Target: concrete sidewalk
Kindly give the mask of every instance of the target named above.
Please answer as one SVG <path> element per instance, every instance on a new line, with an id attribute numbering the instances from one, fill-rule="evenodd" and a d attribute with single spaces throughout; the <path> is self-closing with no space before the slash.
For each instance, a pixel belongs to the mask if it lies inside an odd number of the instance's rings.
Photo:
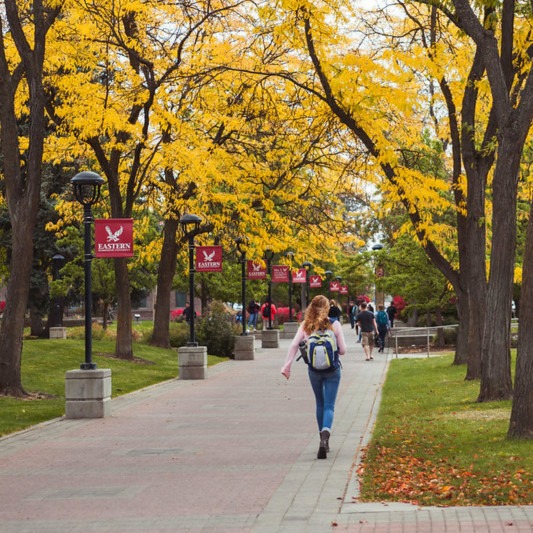
<path id="1" fill-rule="evenodd" d="M 86 421 L 59 419 L 0 440 L 0 533 L 127 532 L 212 531 L 268 532 L 381 531 L 385 532 L 502 531 L 533 531 L 533 507 L 509 507 L 421 508 L 401 504 L 359 503 L 355 467 L 359 450 L 367 442 L 376 413 L 387 366 L 386 356 L 376 353 L 374 361 L 367 362 L 348 325 L 344 326 L 349 349 L 343 360 L 343 371 L 328 459 L 317 461 L 318 433 L 314 416 L 314 402 L 304 363 L 295 363 L 290 382 L 279 374 L 290 340 L 281 340 L 279 349 L 257 349 L 255 361 L 230 361 L 209 369 L 207 381 L 174 380 L 113 400 L 111 417 Z"/>

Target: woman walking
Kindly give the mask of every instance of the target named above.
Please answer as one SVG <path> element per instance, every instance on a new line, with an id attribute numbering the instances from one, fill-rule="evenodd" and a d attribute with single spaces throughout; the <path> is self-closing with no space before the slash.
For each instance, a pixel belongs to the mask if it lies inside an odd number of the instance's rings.
<path id="1" fill-rule="evenodd" d="M 329 439 L 332 427 L 335 404 L 341 376 L 341 368 L 337 357 L 337 362 L 332 368 L 325 370 L 315 370 L 312 366 L 308 367 L 309 380 L 316 399 L 316 416 L 320 438 L 320 442 L 317 455 L 317 459 L 325 459 L 329 450 Z M 330 307 L 329 300 L 324 296 L 320 295 L 313 298 L 305 313 L 304 321 L 300 326 L 289 348 L 285 363 L 280 373 L 288 379 L 290 378 L 291 366 L 299 352 L 300 344 L 307 341 L 310 335 L 317 331 L 325 331 L 330 330 L 334 333 L 338 355 L 344 355 L 346 351 L 346 346 L 341 325 L 339 321 L 330 322 L 328 315 Z"/>

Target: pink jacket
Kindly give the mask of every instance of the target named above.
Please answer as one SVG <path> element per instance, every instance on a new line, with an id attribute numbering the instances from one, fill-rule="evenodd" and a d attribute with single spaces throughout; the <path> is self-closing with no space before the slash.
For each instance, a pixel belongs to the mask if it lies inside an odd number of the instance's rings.
<path id="1" fill-rule="evenodd" d="M 291 365 L 299 353 L 299 343 L 304 340 L 307 340 L 309 336 L 303 329 L 301 324 L 289 347 L 285 362 L 281 370 L 281 374 L 285 376 L 288 380 L 290 376 Z M 339 356 L 346 354 L 346 345 L 342 329 L 340 322 L 336 321 L 331 325 L 336 337 Z"/>

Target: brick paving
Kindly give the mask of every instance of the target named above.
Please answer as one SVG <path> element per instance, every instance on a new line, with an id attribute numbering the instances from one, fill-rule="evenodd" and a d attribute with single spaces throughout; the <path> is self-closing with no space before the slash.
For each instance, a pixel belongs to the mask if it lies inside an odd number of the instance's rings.
<path id="1" fill-rule="evenodd" d="M 422 508 L 402 504 L 358 503 L 355 470 L 358 452 L 367 443 L 376 413 L 387 366 L 386 355 L 375 354 L 375 360 L 368 363 L 348 326 L 344 326 L 350 352 L 343 359 L 344 366 L 328 460 L 316 460 L 318 436 L 314 418 L 314 402 L 303 363 L 295 363 L 289 383 L 279 373 L 289 342 L 282 339 L 278 349 L 262 349 L 258 340 L 254 361 L 228 361 L 208 370 L 208 379 L 199 381 L 173 380 L 112 400 L 112 415 L 104 419 L 82 420 L 58 419 L 0 439 L 0 533 L 124 532 L 307 532 L 342 531 L 365 532 L 512 532 L 533 531 L 533 506 Z"/>

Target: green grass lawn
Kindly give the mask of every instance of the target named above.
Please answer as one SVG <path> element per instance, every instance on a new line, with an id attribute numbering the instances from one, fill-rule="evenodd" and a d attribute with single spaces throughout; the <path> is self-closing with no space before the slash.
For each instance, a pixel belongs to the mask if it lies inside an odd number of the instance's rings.
<path id="1" fill-rule="evenodd" d="M 533 442 L 506 440 L 512 402 L 476 403 L 480 382 L 464 381 L 466 370 L 465 366 L 453 366 L 451 355 L 426 359 L 400 359 L 392 361 L 387 377 L 373 437 L 364 454 L 363 464 L 360 468 L 362 501 L 399 501 L 427 505 L 482 505 L 533 504 Z"/>
<path id="2" fill-rule="evenodd" d="M 0 435 L 8 434 L 63 415 L 65 407 L 65 375 L 67 371 L 78 369 L 85 358 L 85 348 L 84 341 L 71 339 L 35 340 L 24 340 L 22 363 L 22 378 L 23 386 L 27 392 L 32 393 L 32 397 L 27 399 L 18 399 L 0 396 Z M 166 350 L 139 343 L 134 344 L 135 362 L 121 360 L 111 357 L 114 352 L 115 342 L 111 340 L 93 340 L 93 360 L 99 368 L 109 368 L 112 372 L 112 398 L 150 385 L 177 377 L 178 371 L 177 350 Z M 226 359 L 209 355 L 208 364 L 212 365 Z"/>

